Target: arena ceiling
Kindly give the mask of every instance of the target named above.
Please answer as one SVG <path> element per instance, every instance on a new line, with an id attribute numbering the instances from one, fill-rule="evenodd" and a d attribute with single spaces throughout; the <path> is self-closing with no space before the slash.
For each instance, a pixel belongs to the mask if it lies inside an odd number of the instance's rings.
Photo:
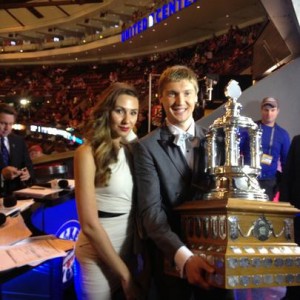
<path id="1" fill-rule="evenodd" d="M 227 32 L 231 25 L 242 27 L 268 20 L 268 15 L 260 0 L 199 0 L 188 7 L 174 14 L 165 20 L 124 42 L 120 42 L 120 35 L 122 31 L 122 26 L 129 26 L 132 22 L 132 17 L 136 11 L 141 12 L 140 18 L 149 14 L 155 7 L 154 2 L 159 7 L 171 1 L 127 0 L 37 0 L 29 1 L 9 0 L 0 0 L 0 65 L 15 64 L 40 64 L 86 62 L 103 62 L 133 57 L 158 52 L 171 50 L 210 38 L 213 34 L 217 35 Z"/>

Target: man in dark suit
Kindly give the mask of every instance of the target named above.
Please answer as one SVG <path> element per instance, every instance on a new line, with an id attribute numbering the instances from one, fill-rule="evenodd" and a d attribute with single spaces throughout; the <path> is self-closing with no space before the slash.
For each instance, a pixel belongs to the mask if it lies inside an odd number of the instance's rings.
<path id="1" fill-rule="evenodd" d="M 174 66 L 166 69 L 160 77 L 158 91 L 160 103 L 162 104 L 166 118 L 164 124 L 141 139 L 136 144 L 134 150 L 134 165 L 138 203 L 138 220 L 140 232 L 148 242 L 147 247 L 150 252 L 151 263 L 157 295 L 154 299 L 173 300 L 188 300 L 194 295 L 194 299 L 226 299 L 227 291 L 220 289 L 211 289 L 206 275 L 214 272 L 214 268 L 205 260 L 199 256 L 194 255 L 184 244 L 180 237 L 180 216 L 174 211 L 175 207 L 189 200 L 199 200 L 207 182 L 205 171 L 205 151 L 204 147 L 205 131 L 200 125 L 194 122 L 193 113 L 197 101 L 198 83 L 196 73 L 184 66 Z M 163 264 L 165 257 L 173 262 L 179 271 L 180 277 L 170 276 L 164 273 Z"/>
<path id="2" fill-rule="evenodd" d="M 13 107 L 4 103 L 0 103 L 0 138 L 1 142 L 0 153 L 1 151 L 0 160 L 1 182 L 1 190 L 3 197 L 12 194 L 16 190 L 23 188 L 33 180 L 33 166 L 28 151 L 26 143 L 22 137 L 12 133 L 13 125 L 15 123 L 17 115 Z"/>
<path id="3" fill-rule="evenodd" d="M 285 202 L 289 202 L 297 208 L 300 209 L 300 187 L 299 189 L 300 181 L 300 135 L 296 135 L 293 139 L 290 146 L 285 167 L 283 169 L 283 173 L 280 185 L 280 195 L 279 200 Z M 287 287 L 286 296 L 282 299 L 289 300 L 300 299 L 300 286 L 296 286 L 294 287 Z M 294 218 L 294 228 L 295 242 L 300 246 L 300 213 Z"/>

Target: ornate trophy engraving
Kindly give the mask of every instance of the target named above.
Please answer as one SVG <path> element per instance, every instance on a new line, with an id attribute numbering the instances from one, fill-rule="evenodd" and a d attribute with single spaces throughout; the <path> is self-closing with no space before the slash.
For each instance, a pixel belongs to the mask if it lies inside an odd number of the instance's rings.
<path id="1" fill-rule="evenodd" d="M 216 120 L 209 128 L 207 136 L 207 171 L 211 176 L 213 184 L 210 190 L 198 201 L 186 202 L 175 209 L 181 214 L 182 228 L 181 238 L 195 255 L 203 256 L 217 271 L 209 278 L 214 286 L 229 289 L 300 285 L 300 249 L 294 241 L 293 219 L 298 210 L 288 203 L 267 201 L 267 196 L 260 187 L 257 178 L 260 171 L 261 141 L 261 132 L 257 125 L 249 118 L 240 115 L 241 105 L 236 101 L 241 94 L 238 83 L 232 80 L 224 92 L 229 99 L 225 106 L 225 114 Z M 165 272 L 178 276 L 178 271 L 174 270 L 174 266 L 165 264 Z M 242 152 L 242 142 L 246 135 L 248 139 L 248 153 Z"/>
<path id="2" fill-rule="evenodd" d="M 241 94 L 240 87 L 236 81 L 231 80 L 225 90 L 225 94 L 229 99 L 225 106 L 226 111 L 224 115 L 216 120 L 209 128 L 207 135 L 207 171 L 212 177 L 214 182 L 214 186 L 209 193 L 205 195 L 205 199 L 243 198 L 250 199 L 268 200 L 268 197 L 260 187 L 256 177 L 260 174 L 261 138 L 261 131 L 257 124 L 251 119 L 240 115 L 242 105 L 236 101 Z M 250 160 L 245 165 L 244 156 L 240 148 L 242 134 L 249 139 L 249 143 L 246 156 L 250 156 Z"/>

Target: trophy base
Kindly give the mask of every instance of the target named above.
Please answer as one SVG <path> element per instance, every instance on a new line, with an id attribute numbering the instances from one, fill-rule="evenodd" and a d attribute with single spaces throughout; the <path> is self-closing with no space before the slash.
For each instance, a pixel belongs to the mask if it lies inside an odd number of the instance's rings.
<path id="1" fill-rule="evenodd" d="M 281 202 L 277 203 L 263 200 L 258 201 L 230 198 L 225 200 L 193 201 L 184 203 L 176 208 L 181 217 L 181 237 L 191 251 L 196 255 L 203 257 L 215 268 L 215 272 L 210 278 L 211 284 L 216 287 L 230 289 L 255 288 L 279 286 L 295 286 L 300 285 L 300 249 L 294 241 L 293 218 L 299 211 L 288 203 Z M 168 274 L 178 276 L 178 272 L 166 259 L 165 264 L 165 270 Z"/>

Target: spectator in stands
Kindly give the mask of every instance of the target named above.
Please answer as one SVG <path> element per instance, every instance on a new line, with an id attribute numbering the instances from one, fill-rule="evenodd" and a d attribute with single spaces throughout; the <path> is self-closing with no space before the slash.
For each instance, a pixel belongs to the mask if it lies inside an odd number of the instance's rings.
<path id="1" fill-rule="evenodd" d="M 164 53 L 154 54 L 142 58 L 124 60 L 119 63 L 108 64 L 100 66 L 93 65 L 92 72 L 82 65 L 61 69 L 55 67 L 47 66 L 19 69 L 10 68 L 8 72 L 5 68 L 0 69 L 0 80 L 1 92 L 9 98 L 19 96 L 23 93 L 32 98 L 30 118 L 33 123 L 52 125 L 56 124 L 56 113 L 60 113 L 59 121 L 76 127 L 83 121 L 85 108 L 81 106 L 75 109 L 84 99 L 89 98 L 91 103 L 95 102 L 97 93 L 107 87 L 111 82 L 109 78 L 109 73 L 116 73 L 121 80 L 125 81 L 134 78 L 133 85 L 139 90 L 139 81 L 143 77 L 139 74 L 144 74 L 144 79 L 148 81 L 148 73 L 159 74 L 165 67 L 177 63 L 195 66 L 199 76 L 210 74 L 236 74 L 251 66 L 253 52 L 249 46 L 253 44 L 262 24 L 257 24 L 241 29 L 234 26 L 225 34 L 213 37 L 195 45 Z M 27 117 L 27 111 L 18 112 L 19 120 L 30 121 Z M 240 42 L 240 36 L 251 36 L 244 43 Z M 117 77 L 113 76 L 112 81 L 116 81 Z M 117 70 L 121 68 L 122 72 Z"/>
<path id="2" fill-rule="evenodd" d="M 54 149 L 53 142 L 49 140 L 42 143 L 42 145 L 43 153 L 47 155 L 49 155 L 53 153 Z"/>
<path id="3" fill-rule="evenodd" d="M 35 144 L 29 147 L 29 153 L 31 160 L 33 160 L 40 157 L 44 155 L 42 148 L 39 144 Z"/>
<path id="4" fill-rule="evenodd" d="M 68 147 L 67 146 L 63 140 L 61 140 L 54 143 L 54 149 L 52 153 L 52 154 L 57 153 L 62 153 L 68 151 Z"/>

